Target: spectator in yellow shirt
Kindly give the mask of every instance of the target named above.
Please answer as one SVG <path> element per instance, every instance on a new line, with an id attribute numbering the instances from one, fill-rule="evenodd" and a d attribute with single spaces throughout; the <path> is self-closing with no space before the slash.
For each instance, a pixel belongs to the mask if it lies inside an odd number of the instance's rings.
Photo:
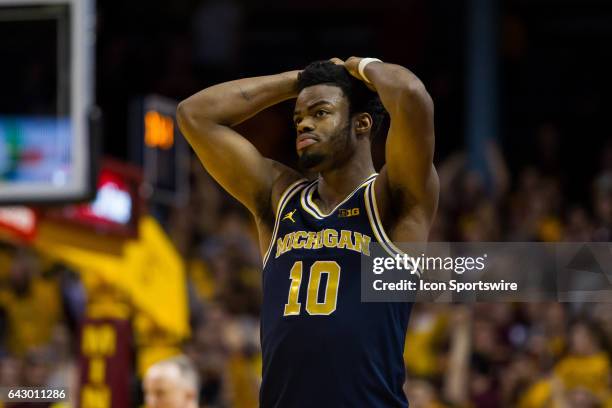
<path id="1" fill-rule="evenodd" d="M 8 328 L 8 335 L 7 339 L 8 351 L 18 356 L 24 356 L 28 350 L 44 345 L 50 341 L 54 328 L 60 318 L 62 310 L 61 297 L 56 279 L 47 279 L 42 276 L 39 259 L 29 249 L 21 248 L 16 251 L 9 271 L 8 280 L 0 290 L 0 307 L 5 309 Z"/>
<path id="2" fill-rule="evenodd" d="M 569 338 L 570 349 L 568 354 L 558 362 L 554 369 L 554 373 L 561 381 L 566 390 L 581 388 L 588 390 L 601 398 L 608 392 L 610 377 L 610 359 L 605 347 L 605 337 L 598 327 L 586 321 L 580 321 L 571 326 Z"/>

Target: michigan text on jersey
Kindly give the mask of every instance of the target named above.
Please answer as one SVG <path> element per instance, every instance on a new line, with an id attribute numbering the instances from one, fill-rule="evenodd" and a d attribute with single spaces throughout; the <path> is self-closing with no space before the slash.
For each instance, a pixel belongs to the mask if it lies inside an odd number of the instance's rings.
<path id="1" fill-rule="evenodd" d="M 369 247 L 371 240 L 369 236 L 355 231 L 328 229 L 324 229 L 320 231 L 294 231 L 277 240 L 276 252 L 275 259 L 281 255 L 294 249 L 311 249 L 315 250 L 323 247 L 345 249 L 362 253 L 368 256 L 370 255 Z"/>

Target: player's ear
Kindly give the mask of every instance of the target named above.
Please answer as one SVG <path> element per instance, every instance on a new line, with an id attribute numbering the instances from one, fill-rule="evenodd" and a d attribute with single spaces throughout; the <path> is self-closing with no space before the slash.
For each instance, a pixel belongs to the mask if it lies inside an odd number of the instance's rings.
<path id="1" fill-rule="evenodd" d="M 355 125 L 355 133 L 360 136 L 362 135 L 369 134 L 372 127 L 373 122 L 372 118 L 369 113 L 364 112 L 359 114 L 355 115 L 354 121 Z"/>

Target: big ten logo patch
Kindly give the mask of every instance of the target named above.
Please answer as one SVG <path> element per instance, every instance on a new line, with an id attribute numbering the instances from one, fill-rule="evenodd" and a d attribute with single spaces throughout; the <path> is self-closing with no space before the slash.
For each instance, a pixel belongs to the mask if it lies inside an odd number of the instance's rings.
<path id="1" fill-rule="evenodd" d="M 358 216 L 360 213 L 359 208 L 354 208 L 350 209 L 339 209 L 338 212 L 338 217 L 347 217 Z"/>

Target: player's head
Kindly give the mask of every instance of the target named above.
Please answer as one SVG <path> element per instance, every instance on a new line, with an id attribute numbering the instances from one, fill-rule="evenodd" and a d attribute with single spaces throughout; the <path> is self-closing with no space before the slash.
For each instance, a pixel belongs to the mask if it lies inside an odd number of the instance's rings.
<path id="1" fill-rule="evenodd" d="M 195 368 L 189 359 L 185 356 L 178 356 L 156 363 L 147 370 L 143 382 L 145 397 L 146 408 L 197 408 L 198 404 L 199 384 L 199 378 Z"/>
<path id="2" fill-rule="evenodd" d="M 301 167 L 315 171 L 321 171 L 335 167 L 351 158 L 358 149 L 370 149 L 370 141 L 382 128 L 386 113 L 377 94 L 367 88 L 364 83 L 351 76 L 343 66 L 327 61 L 318 61 L 308 65 L 298 76 L 298 93 L 294 113 L 294 122 L 297 132 L 297 140 L 296 144 Z"/>

